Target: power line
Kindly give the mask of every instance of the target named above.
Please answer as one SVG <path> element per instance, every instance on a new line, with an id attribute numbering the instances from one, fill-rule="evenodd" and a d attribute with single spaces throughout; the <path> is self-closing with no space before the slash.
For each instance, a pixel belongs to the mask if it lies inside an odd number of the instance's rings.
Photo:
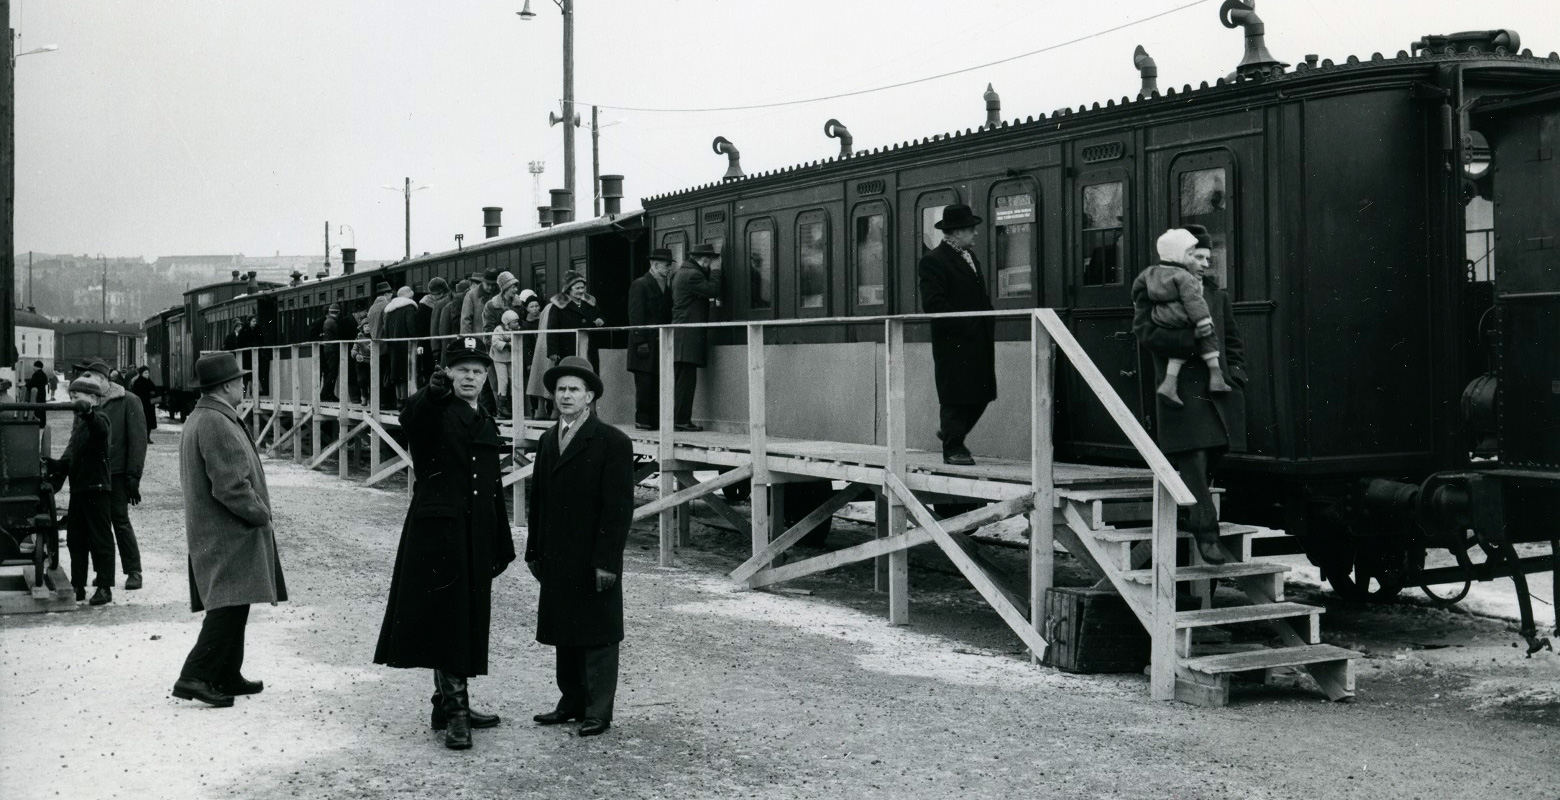
<path id="1" fill-rule="evenodd" d="M 597 104 L 576 100 L 576 104 L 620 111 L 647 113 L 699 113 L 755 110 L 799 105 L 858 96 L 927 82 L 1003 64 L 1059 49 L 1132 27 L 1200 5 L 1206 4 L 1212 0 L 1195 0 L 1182 5 L 1142 18 L 1032 51 L 989 62 L 939 74 L 877 87 L 812 98 L 741 106 L 694 108 L 650 108 Z"/>

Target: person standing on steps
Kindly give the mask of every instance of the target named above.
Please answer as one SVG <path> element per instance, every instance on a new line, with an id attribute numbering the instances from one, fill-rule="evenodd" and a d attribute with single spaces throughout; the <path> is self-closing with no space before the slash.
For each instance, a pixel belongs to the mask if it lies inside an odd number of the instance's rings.
<path id="1" fill-rule="evenodd" d="M 1179 405 L 1168 402 L 1164 396 L 1156 394 L 1156 441 L 1197 499 L 1183 524 L 1194 537 L 1204 560 L 1215 565 L 1229 560 L 1219 540 L 1219 523 L 1211 492 L 1211 480 L 1225 452 L 1245 449 L 1247 432 L 1243 389 L 1248 379 L 1244 349 L 1229 296 L 1208 271 L 1212 240 L 1203 226 L 1190 225 L 1185 228 L 1195 239 L 1192 270 L 1201 277 L 1204 300 L 1210 309 L 1214 340 L 1229 391 L 1213 392 L 1210 367 L 1198 358 L 1188 358 L 1179 376 Z M 1165 382 L 1170 354 L 1189 354 L 1197 348 L 1195 328 L 1165 328 L 1153 323 L 1153 304 L 1144 285 L 1133 283 L 1133 330 L 1140 344 L 1153 355 L 1156 385 Z"/>
<path id="2" fill-rule="evenodd" d="M 659 423 L 659 330 L 639 327 L 669 324 L 672 317 L 672 302 L 669 281 L 674 261 L 671 249 L 661 248 L 650 252 L 648 271 L 630 284 L 628 296 L 628 321 L 635 329 L 630 332 L 626 366 L 635 378 L 635 425 L 638 430 L 656 431 Z"/>
<path id="3" fill-rule="evenodd" d="M 277 549 L 267 485 L 259 454 L 236 410 L 242 399 L 245 373 L 232 353 L 218 352 L 202 356 L 194 365 L 195 382 L 202 395 L 188 416 L 180 442 L 180 471 L 184 505 L 192 612 L 206 611 L 200 633 L 171 692 L 174 697 L 199 701 L 217 707 L 232 707 L 235 696 L 261 693 L 265 685 L 242 676 L 247 623 L 251 604 L 286 602 L 287 592 Z"/>
<path id="4" fill-rule="evenodd" d="M 452 341 L 444 355 L 444 369 L 433 374 L 427 387 L 408 398 L 399 419 L 408 436 L 415 478 L 413 497 L 405 519 L 374 662 L 397 668 L 433 669 L 434 688 L 431 717 L 432 729 L 445 731 L 445 746 L 453 750 L 472 747 L 471 729 L 498 726 L 500 717 L 471 711 L 468 678 L 487 674 L 492 583 L 516 557 L 501 481 L 500 455 L 507 447 L 492 416 L 478 403 L 493 361 L 475 336 Z"/>
<path id="5" fill-rule="evenodd" d="M 940 406 L 939 420 L 944 462 L 953 465 L 974 465 L 974 458 L 964 441 L 997 395 L 995 368 L 994 320 L 990 317 L 935 319 L 931 324 L 934 375 Z M 942 218 L 934 227 L 944 233 L 942 242 L 919 260 L 918 271 L 922 311 L 926 313 L 989 311 L 993 309 L 979 263 L 971 250 L 983 220 L 966 204 L 953 204 L 944 208 Z"/>
<path id="6" fill-rule="evenodd" d="M 672 275 L 672 324 L 702 323 L 711 321 L 711 303 L 718 304 L 721 288 L 720 255 L 713 245 L 702 243 L 689 248 L 688 259 Z M 699 368 L 706 365 L 708 332 L 703 327 L 674 331 L 674 430 L 688 432 L 703 431 L 702 427 L 691 422 Z"/>
<path id="7" fill-rule="evenodd" d="M 558 423 L 542 434 L 537 446 L 525 557 L 528 570 L 541 583 L 537 611 L 537 642 L 556 647 L 556 680 L 561 695 L 553 710 L 532 717 L 540 725 L 554 725 L 580 719 L 579 737 L 603 734 L 611 727 L 619 663 L 619 646 L 624 637 L 622 576 L 624 551 L 633 513 L 633 446 L 628 436 L 614 426 L 601 421 L 589 410 L 605 389 L 587 359 L 571 355 L 547 370 L 543 379 L 559 410 Z"/>

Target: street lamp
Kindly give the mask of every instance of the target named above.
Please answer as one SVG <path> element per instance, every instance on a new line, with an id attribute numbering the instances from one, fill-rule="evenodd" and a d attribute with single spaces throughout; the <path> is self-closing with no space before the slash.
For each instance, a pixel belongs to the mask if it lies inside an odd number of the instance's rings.
<path id="1" fill-rule="evenodd" d="M 59 49 L 58 44 L 51 44 L 36 48 L 32 50 L 16 54 L 13 58 L 19 58 L 23 56 L 55 51 Z"/>
<path id="2" fill-rule="evenodd" d="M 410 178 L 406 177 L 404 187 L 396 187 L 392 185 L 383 185 L 383 188 L 394 191 L 403 191 L 405 199 L 405 257 L 409 260 L 411 251 L 410 246 L 410 198 L 412 192 L 432 188 L 428 185 L 421 185 L 415 188 L 411 186 Z"/>
<path id="3" fill-rule="evenodd" d="M 575 154 L 574 127 L 578 124 L 574 104 L 573 55 L 574 23 L 573 0 L 552 0 L 560 9 L 563 19 L 563 86 L 562 115 L 564 142 L 564 188 L 570 192 L 570 197 L 575 197 Z M 530 0 L 525 0 L 524 8 L 516 14 L 524 21 L 531 21 L 536 15 L 529 9 Z"/>

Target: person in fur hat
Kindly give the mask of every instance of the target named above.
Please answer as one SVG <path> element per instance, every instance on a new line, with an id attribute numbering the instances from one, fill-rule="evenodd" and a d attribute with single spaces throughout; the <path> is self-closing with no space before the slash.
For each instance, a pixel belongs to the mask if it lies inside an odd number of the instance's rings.
<path id="1" fill-rule="evenodd" d="M 519 291 L 519 281 L 509 271 L 502 271 L 497 278 L 498 292 L 484 304 L 482 322 L 484 332 L 490 332 L 501 325 L 504 312 L 512 308 L 515 298 Z"/>
<path id="2" fill-rule="evenodd" d="M 543 373 L 562 359 L 575 355 L 575 337 L 572 330 L 605 326 L 605 321 L 597 309 L 595 298 L 587 292 L 587 279 L 580 273 L 572 270 L 565 273 L 563 282 L 564 290 L 553 296 L 543 308 L 538 327 L 544 334 L 538 337 L 539 341 L 531 366 L 527 387 L 527 395 L 551 401 L 551 394 L 542 380 Z M 588 357 L 594 366 L 596 346 L 592 345 Z M 550 335 L 545 332 L 564 331 Z"/>
<path id="3" fill-rule="evenodd" d="M 1140 282 L 1147 299 L 1152 303 L 1151 318 L 1154 325 L 1171 330 L 1194 329 L 1196 354 L 1207 364 L 1209 371 L 1209 391 L 1226 394 L 1230 389 L 1221 368 L 1211 311 L 1203 296 L 1202 267 L 1192 254 L 1199 246 L 1198 237 L 1188 230 L 1177 228 L 1168 230 L 1158 238 L 1157 245 L 1160 261 L 1142 271 L 1134 282 L 1134 295 Z M 1183 403 L 1177 392 L 1180 372 L 1187 360 L 1185 353 L 1167 354 L 1166 376 L 1155 391 L 1173 407 L 1182 407 Z"/>

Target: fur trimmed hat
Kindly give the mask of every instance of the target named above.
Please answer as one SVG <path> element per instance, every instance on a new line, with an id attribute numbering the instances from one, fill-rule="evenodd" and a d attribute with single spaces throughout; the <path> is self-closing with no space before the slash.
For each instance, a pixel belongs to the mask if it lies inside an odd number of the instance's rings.
<path id="1" fill-rule="evenodd" d="M 1179 228 L 1173 228 L 1168 230 L 1159 237 L 1156 244 L 1159 259 L 1163 262 L 1169 262 L 1175 264 L 1181 264 L 1185 262 L 1188 250 L 1197 246 L 1197 237 L 1189 231 Z"/>

